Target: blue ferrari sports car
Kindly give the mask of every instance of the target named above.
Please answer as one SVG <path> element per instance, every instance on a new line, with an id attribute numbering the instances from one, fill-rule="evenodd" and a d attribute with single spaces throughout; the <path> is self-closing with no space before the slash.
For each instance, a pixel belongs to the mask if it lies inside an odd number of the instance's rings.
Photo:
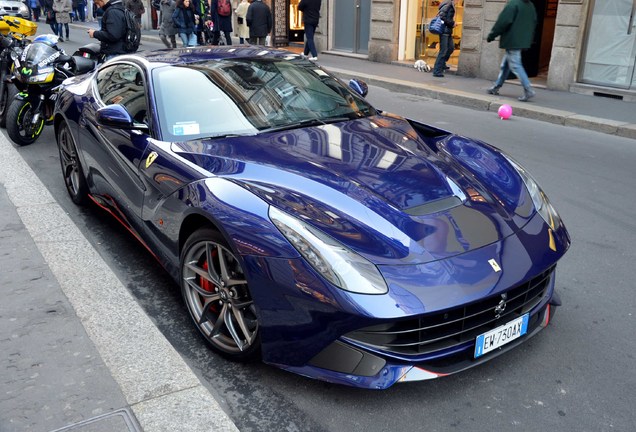
<path id="1" fill-rule="evenodd" d="M 383 389 L 400 382 L 429 379 L 451 374 L 482 363 L 526 341 L 547 326 L 560 302 L 555 290 L 555 267 L 570 245 L 569 233 L 541 188 L 518 162 L 491 145 L 375 109 L 365 99 L 367 85 L 356 79 L 346 85 L 314 63 L 284 50 L 231 46 L 158 51 L 119 56 L 89 74 L 65 81 L 57 100 L 54 123 L 64 181 L 72 200 L 78 204 L 94 203 L 116 217 L 166 269 L 179 285 L 193 322 L 214 351 L 233 360 L 256 359 L 305 376 L 357 387 Z"/>

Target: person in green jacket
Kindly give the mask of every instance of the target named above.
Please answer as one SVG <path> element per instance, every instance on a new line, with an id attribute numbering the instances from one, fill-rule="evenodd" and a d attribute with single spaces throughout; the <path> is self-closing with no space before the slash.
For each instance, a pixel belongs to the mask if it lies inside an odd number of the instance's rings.
<path id="1" fill-rule="evenodd" d="M 486 91 L 496 96 L 511 71 L 520 79 L 524 92 L 518 100 L 525 102 L 536 95 L 532 87 L 522 63 L 521 51 L 530 47 L 533 41 L 537 22 L 537 12 L 531 0 L 510 0 L 501 12 L 487 38 L 487 42 L 492 42 L 496 37 L 501 36 L 499 46 L 506 51 L 501 64 L 499 75 L 493 86 Z"/>

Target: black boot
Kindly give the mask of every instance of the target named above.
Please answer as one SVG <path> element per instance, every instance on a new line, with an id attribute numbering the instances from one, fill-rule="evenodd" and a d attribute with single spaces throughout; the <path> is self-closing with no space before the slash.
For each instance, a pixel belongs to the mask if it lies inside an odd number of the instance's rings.
<path id="1" fill-rule="evenodd" d="M 491 94 L 492 95 L 497 95 L 499 94 L 499 90 L 501 86 L 493 85 L 491 88 L 487 89 L 487 93 Z"/>

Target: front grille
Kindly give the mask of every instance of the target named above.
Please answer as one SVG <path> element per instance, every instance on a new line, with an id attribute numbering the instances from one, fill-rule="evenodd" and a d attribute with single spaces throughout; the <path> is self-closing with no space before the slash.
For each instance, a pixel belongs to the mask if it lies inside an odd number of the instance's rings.
<path id="1" fill-rule="evenodd" d="M 500 294 L 456 308 L 405 320 L 367 327 L 347 334 L 347 339 L 387 352 L 402 355 L 415 355 L 420 356 L 454 348 L 473 340 L 480 334 L 527 313 L 540 303 L 546 293 L 554 268 L 554 266 L 536 277 L 507 291 L 506 308 L 497 319 L 495 309 L 502 299 Z"/>

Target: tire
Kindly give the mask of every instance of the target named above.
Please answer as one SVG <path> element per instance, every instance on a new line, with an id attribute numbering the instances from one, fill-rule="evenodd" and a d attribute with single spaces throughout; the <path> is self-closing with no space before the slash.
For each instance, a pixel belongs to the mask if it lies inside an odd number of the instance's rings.
<path id="1" fill-rule="evenodd" d="M 17 88 L 14 84 L 6 82 L 0 95 L 0 128 L 6 128 L 6 121 L 8 108 L 10 105 L 13 99 L 18 92 Z"/>
<path id="2" fill-rule="evenodd" d="M 204 228 L 193 233 L 186 242 L 181 254 L 180 267 L 180 280 L 183 296 L 189 312 L 197 327 L 212 349 L 231 360 L 238 361 L 248 361 L 256 359 L 260 354 L 260 335 L 258 317 L 241 265 L 220 234 L 212 229 Z"/>
<path id="3" fill-rule="evenodd" d="M 45 118 L 41 115 L 39 120 L 35 126 L 31 125 L 32 116 L 36 114 L 32 109 L 32 104 L 27 100 L 14 99 L 10 104 L 7 113 L 6 124 L 9 137 L 18 145 L 23 146 L 31 144 L 37 140 L 41 134 L 44 127 Z"/>
<path id="4" fill-rule="evenodd" d="M 69 127 L 66 122 L 62 122 L 59 127 L 57 135 L 57 142 L 59 153 L 62 172 L 67 191 L 72 201 L 78 205 L 86 205 L 88 201 L 88 188 L 87 184 L 80 161 L 77 148 Z"/>
<path id="5" fill-rule="evenodd" d="M 11 103 L 19 91 L 15 84 L 7 83 L 4 86 L 4 94 L 0 95 L 0 128 L 7 128 L 7 112 Z"/>

